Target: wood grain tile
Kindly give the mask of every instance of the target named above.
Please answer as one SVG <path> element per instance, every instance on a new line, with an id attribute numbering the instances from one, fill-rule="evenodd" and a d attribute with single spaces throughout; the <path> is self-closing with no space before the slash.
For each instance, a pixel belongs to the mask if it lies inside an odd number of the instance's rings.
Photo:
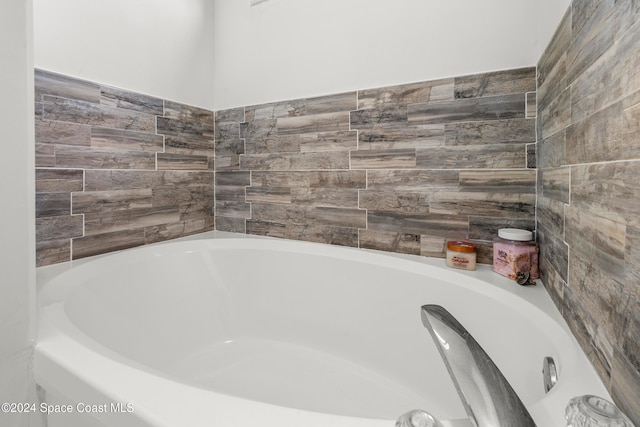
<path id="1" fill-rule="evenodd" d="M 144 228 L 132 229 L 78 238 L 73 240 L 73 250 L 72 259 L 79 259 L 108 252 L 126 249 L 138 246 L 145 244 L 145 235 Z"/>
<path id="2" fill-rule="evenodd" d="M 405 168 L 416 168 L 416 149 L 393 149 L 391 150 L 363 150 L 351 151 L 351 169 L 382 169 Z"/>
<path id="3" fill-rule="evenodd" d="M 526 105 L 524 92 L 509 95 L 462 99 L 451 101 L 432 102 L 421 104 L 413 104 L 408 106 L 408 122 L 415 124 L 429 124 L 459 122 L 493 120 L 516 118 L 525 118 Z"/>
<path id="4" fill-rule="evenodd" d="M 391 212 L 418 213 L 429 214 L 429 198 L 428 193 L 424 192 L 392 191 L 368 190 L 364 190 L 360 192 L 359 206 L 363 209 Z"/>
<path id="5" fill-rule="evenodd" d="M 523 143 L 531 143 L 536 141 L 535 126 L 535 121 L 522 118 L 520 119 L 513 119 L 482 121 L 455 123 L 449 123 L 445 125 L 445 142 L 446 146 L 461 145 L 500 144 Z"/>
<path id="6" fill-rule="evenodd" d="M 90 146 L 91 142 L 91 128 L 90 126 L 73 123 L 48 120 L 35 119 L 35 140 L 37 144 L 49 144 L 72 145 Z"/>
<path id="7" fill-rule="evenodd" d="M 354 189 L 365 188 L 367 184 L 367 172 L 359 170 L 352 170 L 348 171 L 312 171 L 308 173 L 309 187 L 313 189 L 317 188 L 338 189 Z"/>
<path id="8" fill-rule="evenodd" d="M 53 216 L 36 218 L 36 242 L 66 239 L 83 235 L 83 219 L 81 215 L 65 215 L 63 216 Z"/>
<path id="9" fill-rule="evenodd" d="M 55 161 L 56 167 L 63 168 L 109 169 L 139 169 L 154 170 L 156 167 L 156 158 L 155 153 L 151 152 L 118 150 L 88 147 L 80 147 L 60 146 L 55 149 Z"/>
<path id="10" fill-rule="evenodd" d="M 166 153 L 157 153 L 157 170 L 205 170 L 212 169 L 209 156 Z"/>
<path id="11" fill-rule="evenodd" d="M 462 170 L 459 172 L 460 188 L 463 191 L 468 192 L 472 191 L 487 192 L 516 193 L 535 194 L 536 190 L 536 170 Z"/>
<path id="12" fill-rule="evenodd" d="M 515 216 L 533 220 L 535 217 L 535 204 L 536 198 L 535 194 L 507 193 L 472 192 L 451 192 L 435 191 L 430 194 L 429 207 L 431 213 L 451 215 L 469 215 L 499 217 L 511 217 Z"/>
<path id="13" fill-rule="evenodd" d="M 92 147 L 99 149 L 136 151 L 159 152 L 163 151 L 163 137 L 154 133 L 137 132 L 120 129 L 103 128 L 95 126 L 91 128 L 90 136 L 91 135 L 90 143 Z"/>
<path id="14" fill-rule="evenodd" d="M 61 192 L 82 191 L 83 187 L 84 171 L 77 169 L 36 169 L 35 175 L 36 185 L 36 193 L 48 193 Z"/>
<path id="15" fill-rule="evenodd" d="M 95 83 L 56 73 L 36 68 L 34 72 L 35 82 L 35 99 L 41 102 L 43 95 L 49 95 L 94 103 L 100 103 L 100 85 Z"/>
<path id="16" fill-rule="evenodd" d="M 458 77 L 454 78 L 454 98 L 460 99 L 521 93 L 536 91 L 536 73 L 535 68 L 531 67 L 501 71 Z"/>
<path id="17" fill-rule="evenodd" d="M 51 240 L 36 242 L 36 267 L 40 267 L 59 263 L 66 262 L 71 260 L 71 240 L 68 238 L 65 239 L 57 240 Z"/>
<path id="18" fill-rule="evenodd" d="M 71 198 L 70 193 L 36 193 L 36 218 L 54 216 L 58 216 L 71 215 Z"/>
<path id="19" fill-rule="evenodd" d="M 563 168 L 543 169 L 541 171 L 541 176 L 542 196 L 564 203 L 569 204 L 570 200 L 570 184 L 571 180 L 570 175 L 571 170 L 568 166 Z"/>
<path id="20" fill-rule="evenodd" d="M 614 348 L 611 373 L 611 381 L 612 395 L 617 405 L 628 415 L 632 422 L 636 425 L 640 423 L 640 405 L 635 397 L 640 395 L 640 374 L 638 374 L 638 367 L 634 365 L 618 350 Z"/>
<path id="21" fill-rule="evenodd" d="M 526 167 L 526 144 L 496 144 L 494 145 L 486 145 L 452 146 L 439 149 L 417 149 L 416 167 L 426 169 L 440 169 L 444 168 L 459 169 L 466 169 L 489 168 L 499 169 L 508 168 L 522 168 Z"/>
<path id="22" fill-rule="evenodd" d="M 214 112 L 209 110 L 176 102 L 165 100 L 164 103 L 164 117 L 187 123 L 196 123 L 207 129 L 214 125 Z"/>
<path id="23" fill-rule="evenodd" d="M 568 67 L 567 71 L 569 82 L 573 81 L 607 50 L 614 44 L 614 29 L 612 16 L 614 0 L 604 0 L 597 2 L 577 2 L 572 5 L 572 42 L 569 46 L 567 52 Z M 586 8 L 580 7 L 583 3 L 592 7 Z"/>
<path id="24" fill-rule="evenodd" d="M 372 190 L 399 191 L 410 191 L 414 192 L 431 189 L 442 188 L 457 189 L 459 184 L 459 171 L 455 170 L 373 170 L 367 172 L 367 189 Z"/>
<path id="25" fill-rule="evenodd" d="M 246 233 L 245 218 L 221 217 L 217 216 L 215 220 L 215 229 L 221 231 L 225 231 L 239 233 Z"/>
<path id="26" fill-rule="evenodd" d="M 572 18 L 571 7 L 569 7 L 560 22 L 549 44 L 540 58 L 537 69 L 538 75 L 538 88 L 545 84 L 551 71 L 566 53 L 571 42 Z"/>
<path id="27" fill-rule="evenodd" d="M 498 234 L 498 230 L 502 228 L 517 228 L 535 231 L 535 220 L 530 218 L 528 219 L 515 216 L 513 217 L 494 217 L 469 215 L 469 233 L 468 238 L 472 240 L 481 241 L 492 241 Z"/>
<path id="28" fill-rule="evenodd" d="M 318 206 L 315 210 L 316 214 L 315 225 L 356 228 L 366 228 L 366 210 L 350 208 L 342 208 L 334 207 Z"/>
<path id="29" fill-rule="evenodd" d="M 125 110 L 83 101 L 73 100 L 45 95 L 43 97 L 43 119 L 69 122 L 73 123 L 110 128 L 116 128 L 147 132 L 154 132 L 156 124 L 156 117 L 153 115 L 130 110 Z"/>
<path id="30" fill-rule="evenodd" d="M 115 108 L 131 110 L 162 116 L 164 109 L 164 104 L 162 99 L 138 93 L 109 86 L 101 85 L 101 92 L 100 103 Z"/>
<path id="31" fill-rule="evenodd" d="M 299 149 L 302 152 L 318 152 L 347 151 L 358 148 L 358 133 L 354 131 L 346 131 L 344 132 L 327 132 L 316 134 L 306 134 L 302 136 L 301 135 Z"/>
<path id="32" fill-rule="evenodd" d="M 349 131 L 349 112 L 338 111 L 327 113 L 293 117 L 283 117 L 277 119 L 277 130 L 279 135 L 286 135 L 304 133 L 333 132 Z"/>
<path id="33" fill-rule="evenodd" d="M 358 146 L 358 150 L 374 150 L 407 149 L 433 147 L 439 147 L 445 145 L 444 124 L 430 125 L 421 125 L 409 126 L 405 123 L 400 123 L 395 126 L 387 126 L 370 129 L 358 129 L 358 137 L 359 141 Z"/>
<path id="34" fill-rule="evenodd" d="M 314 152 L 292 153 L 264 154 L 244 154 L 240 156 L 240 169 L 245 170 L 303 170 L 326 169 L 349 169 L 349 152 L 345 151 L 332 151 L 330 152 Z"/>
<path id="35" fill-rule="evenodd" d="M 362 90 L 358 92 L 358 107 L 361 109 L 382 109 L 392 106 L 405 105 L 440 100 L 449 100 L 453 99 L 453 79 L 438 80 L 389 86 L 380 88 L 368 89 Z"/>
<path id="36" fill-rule="evenodd" d="M 414 234 L 390 232 L 371 230 L 360 230 L 359 235 L 360 248 L 379 250 L 398 253 L 420 255 L 421 251 L 421 236 Z"/>
<path id="37" fill-rule="evenodd" d="M 368 230 L 375 230 L 406 233 L 421 235 L 427 235 L 432 237 L 455 238 L 466 237 L 468 233 L 469 223 L 467 216 L 458 216 L 435 214 L 423 215 L 425 214 L 407 214 L 372 211 L 369 211 L 367 215 Z"/>

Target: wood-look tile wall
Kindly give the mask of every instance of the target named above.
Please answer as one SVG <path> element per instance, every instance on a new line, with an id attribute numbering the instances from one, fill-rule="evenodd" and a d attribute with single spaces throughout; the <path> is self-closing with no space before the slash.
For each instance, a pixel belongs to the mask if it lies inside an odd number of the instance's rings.
<path id="1" fill-rule="evenodd" d="M 616 401 L 636 424 L 640 425 L 640 22 L 640 3 L 632 0 L 573 1 L 538 66 L 538 234 L 540 246 L 542 278 L 568 323 Z"/>
<path id="2" fill-rule="evenodd" d="M 213 112 L 173 102 L 36 69 L 35 78 L 36 146 L 36 214 L 37 265 L 42 266 L 214 229 L 214 189 Z"/>
<path id="3" fill-rule="evenodd" d="M 534 67 L 345 93 L 322 97 L 278 102 L 216 112 L 216 229 L 415 254 L 443 257 L 445 240 L 449 238 L 471 239 L 480 245 L 480 261 L 491 262 L 491 241 L 500 227 L 512 226 L 534 230 L 536 191 L 535 149 L 536 80 Z"/>

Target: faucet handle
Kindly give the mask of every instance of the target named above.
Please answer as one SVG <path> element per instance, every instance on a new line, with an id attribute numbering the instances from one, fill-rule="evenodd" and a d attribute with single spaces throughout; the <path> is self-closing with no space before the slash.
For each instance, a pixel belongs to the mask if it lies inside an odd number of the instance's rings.
<path id="1" fill-rule="evenodd" d="M 567 423 L 567 427 L 634 427 L 634 425 L 629 419 L 616 405 L 601 397 L 590 395 L 582 395 L 571 399 L 565 410 L 565 416 Z"/>
<path id="2" fill-rule="evenodd" d="M 442 427 L 441 423 L 434 417 L 429 413 L 425 411 L 421 410 L 413 410 L 400 416 L 396 422 L 395 427 Z"/>

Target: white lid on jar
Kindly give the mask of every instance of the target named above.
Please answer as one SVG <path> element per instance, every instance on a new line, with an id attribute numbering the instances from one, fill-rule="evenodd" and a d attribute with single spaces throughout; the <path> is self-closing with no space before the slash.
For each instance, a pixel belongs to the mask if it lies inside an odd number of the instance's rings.
<path id="1" fill-rule="evenodd" d="M 533 238 L 533 233 L 529 230 L 510 228 L 504 228 L 498 230 L 498 236 L 504 239 L 516 241 L 531 241 Z"/>

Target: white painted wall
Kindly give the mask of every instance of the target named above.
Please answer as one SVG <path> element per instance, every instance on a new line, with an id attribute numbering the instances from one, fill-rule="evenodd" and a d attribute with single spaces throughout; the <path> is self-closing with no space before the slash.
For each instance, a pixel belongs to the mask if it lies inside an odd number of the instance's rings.
<path id="1" fill-rule="evenodd" d="M 568 0 L 542 0 L 545 5 L 529 0 L 273 0 L 250 7 L 250 0 L 214 0 L 215 53 L 214 76 L 215 109 L 288 99 L 489 71 L 535 65 L 542 50 L 540 43 L 547 43 L 566 7 Z"/>
<path id="2" fill-rule="evenodd" d="M 44 69 L 188 104 L 211 109 L 213 100 L 213 0 L 34 0 L 34 24 L 35 66 Z"/>
<path id="3" fill-rule="evenodd" d="M 33 381 L 31 373 L 32 340 L 35 326 L 35 243 L 34 220 L 35 216 L 33 115 L 34 103 L 32 45 L 32 0 L 3 0 L 0 10 L 0 56 L 2 63 L 0 70 L 0 92 L 3 98 L 0 104 L 0 115 L 3 153 L 0 157 L 0 193 L 2 204 L 0 215 L 1 232 L 0 249 L 0 402 L 26 402 L 33 398 Z M 28 425 L 27 414 L 13 414 L 0 411 L 0 425 L 4 427 L 24 427 Z"/>

